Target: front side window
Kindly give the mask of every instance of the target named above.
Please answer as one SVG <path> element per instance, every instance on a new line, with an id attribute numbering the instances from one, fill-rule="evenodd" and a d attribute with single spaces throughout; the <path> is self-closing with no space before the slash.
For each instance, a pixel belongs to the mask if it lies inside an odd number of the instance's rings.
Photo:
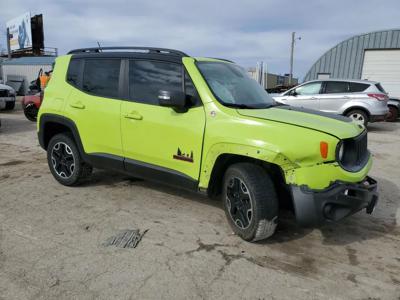
<path id="1" fill-rule="evenodd" d="M 110 97 L 114 98 L 118 97 L 119 79 L 121 60 L 119 59 L 86 59 L 84 68 L 83 81 L 83 90 L 91 94 L 104 97 Z"/>
<path id="2" fill-rule="evenodd" d="M 274 105 L 274 101 L 268 94 L 254 79 L 250 78 L 246 71 L 240 67 L 234 64 L 222 62 L 198 62 L 197 66 L 217 100 L 225 106 L 229 106 L 245 108 L 264 108 Z"/>
<path id="3" fill-rule="evenodd" d="M 325 87 L 325 92 L 326 94 L 339 93 L 348 93 L 349 91 L 349 86 L 348 82 L 334 81 L 327 81 Z"/>
<path id="4" fill-rule="evenodd" d="M 310 95 L 319 94 L 320 92 L 321 87 L 322 83 L 320 82 L 311 82 L 313 83 L 309 83 L 296 88 L 295 90 L 295 94 L 300 95 Z"/>
<path id="5" fill-rule="evenodd" d="M 182 77 L 182 66 L 178 64 L 167 62 L 139 60 L 137 61 L 130 61 L 129 66 L 129 91 L 130 99 L 134 101 L 148 104 L 157 105 L 159 104 L 158 96 L 160 95 L 160 91 L 177 92 L 183 90 Z"/>

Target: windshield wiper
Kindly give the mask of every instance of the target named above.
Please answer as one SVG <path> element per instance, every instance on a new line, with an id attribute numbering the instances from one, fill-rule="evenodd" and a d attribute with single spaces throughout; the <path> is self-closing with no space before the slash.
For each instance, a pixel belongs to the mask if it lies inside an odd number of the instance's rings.
<path id="1" fill-rule="evenodd" d="M 246 104 L 228 103 L 224 103 L 225 106 L 230 107 L 242 109 L 262 109 L 269 108 L 273 106 L 275 105 L 273 104 L 262 104 L 262 103 L 250 105 Z"/>

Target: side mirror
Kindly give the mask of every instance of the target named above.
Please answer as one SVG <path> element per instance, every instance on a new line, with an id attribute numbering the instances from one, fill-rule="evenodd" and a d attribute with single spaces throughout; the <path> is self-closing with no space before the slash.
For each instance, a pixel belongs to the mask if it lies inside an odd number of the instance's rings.
<path id="1" fill-rule="evenodd" d="M 186 94 L 181 91 L 174 92 L 164 91 L 159 91 L 158 99 L 159 101 L 160 106 L 169 107 L 173 108 L 176 112 L 182 113 L 187 111 L 188 110 L 186 100 Z"/>
<path id="2" fill-rule="evenodd" d="M 296 96 L 299 94 L 295 91 L 297 90 L 293 90 L 291 93 L 292 96 Z"/>

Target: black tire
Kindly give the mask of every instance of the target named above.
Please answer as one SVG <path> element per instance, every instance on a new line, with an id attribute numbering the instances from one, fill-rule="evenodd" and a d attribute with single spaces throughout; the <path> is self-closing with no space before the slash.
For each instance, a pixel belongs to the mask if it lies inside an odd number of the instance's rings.
<path id="1" fill-rule="evenodd" d="M 70 135 L 64 133 L 58 134 L 51 138 L 47 150 L 47 159 L 50 170 L 55 179 L 62 184 L 68 186 L 77 185 L 85 178 L 89 176 L 92 172 L 92 167 L 84 162 L 82 161 L 77 147 Z"/>
<path id="2" fill-rule="evenodd" d="M 6 102 L 5 109 L 6 110 L 13 110 L 15 107 L 15 101 L 11 102 Z"/>
<path id="3" fill-rule="evenodd" d="M 249 163 L 237 163 L 228 168 L 224 176 L 223 182 L 222 197 L 223 204 L 226 216 L 231 227 L 236 234 L 246 241 L 256 241 L 265 239 L 273 235 L 277 226 L 278 216 L 278 198 L 272 181 L 268 173 L 261 167 L 257 165 Z M 238 201 L 242 195 L 245 200 Z M 239 179 L 239 190 L 236 186 Z M 235 194 L 240 194 L 241 196 L 235 197 Z M 244 209 L 247 212 L 245 216 Z M 251 209 L 251 215 L 248 214 Z M 236 201 L 236 205 L 232 203 Z"/>
<path id="4" fill-rule="evenodd" d="M 390 106 L 392 105 L 388 106 L 389 108 L 389 115 L 386 119 L 386 121 L 393 122 L 395 122 L 399 116 L 399 112 L 398 109 L 394 106 Z"/>
<path id="5" fill-rule="evenodd" d="M 368 117 L 367 113 L 362 110 L 354 109 L 355 110 L 350 110 L 350 111 L 346 113 L 346 116 L 352 119 L 361 123 L 366 127 L 369 121 L 369 117 Z"/>
<path id="6" fill-rule="evenodd" d="M 33 121 L 31 122 L 36 122 L 37 120 L 38 109 L 36 107 L 33 103 L 28 103 L 24 108 L 24 114 L 28 120 Z"/>

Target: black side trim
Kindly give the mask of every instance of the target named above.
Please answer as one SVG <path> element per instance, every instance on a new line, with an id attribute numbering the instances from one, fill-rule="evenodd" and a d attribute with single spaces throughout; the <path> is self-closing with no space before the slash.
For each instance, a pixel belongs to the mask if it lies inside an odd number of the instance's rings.
<path id="1" fill-rule="evenodd" d="M 198 191 L 198 183 L 199 182 L 184 174 L 174 170 L 150 164 L 143 162 L 130 159 L 126 158 L 124 163 L 126 172 L 140 178 L 146 179 L 164 184 L 170 185 L 188 190 L 194 191 Z"/>
<path id="2" fill-rule="evenodd" d="M 317 110 L 308 109 L 300 107 L 289 106 L 283 105 L 285 106 L 277 106 L 273 108 L 275 108 L 288 110 L 305 113 L 312 114 L 329 118 L 345 122 L 352 122 L 352 120 L 350 118 L 335 114 L 331 113 L 324 112 Z"/>

